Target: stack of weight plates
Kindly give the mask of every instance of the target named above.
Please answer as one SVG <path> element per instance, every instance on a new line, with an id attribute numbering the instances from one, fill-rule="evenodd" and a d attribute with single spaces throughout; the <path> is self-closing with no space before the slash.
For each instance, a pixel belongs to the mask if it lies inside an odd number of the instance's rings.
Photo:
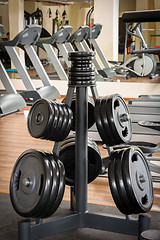
<path id="1" fill-rule="evenodd" d="M 12 205 L 14 209 L 19 215 L 24 217 L 39 218 L 45 218 L 51 216 L 58 208 L 62 200 L 64 192 L 65 186 L 65 172 L 64 167 L 62 163 L 56 155 L 47 152 L 30 149 L 21 154 L 16 163 L 13 170 L 10 182 L 10 196 Z"/>
<path id="2" fill-rule="evenodd" d="M 69 70 L 69 77 L 68 75 L 69 81 L 69 85 L 75 86 L 79 85 L 81 86 L 83 85 L 88 86 L 95 85 L 95 72 L 92 63 L 94 56 L 95 55 L 93 51 L 91 52 L 87 52 L 81 51 L 83 52 L 73 52 L 69 53 L 69 59 L 71 62 L 71 67 Z"/>
<path id="3" fill-rule="evenodd" d="M 120 149 L 112 152 L 110 156 L 110 162 L 108 170 L 109 183 L 112 195 L 116 205 L 120 211 L 124 214 L 128 215 L 133 214 L 137 214 L 147 212 L 151 209 L 153 202 L 153 188 L 152 179 L 148 164 L 142 152 L 139 148 L 134 146 L 126 148 Z"/>
<path id="4" fill-rule="evenodd" d="M 49 140 L 56 141 L 58 142 L 64 140 L 68 135 L 71 129 L 73 116 L 71 109 L 64 103 L 59 103 L 45 99 L 38 99 L 33 105 L 30 110 L 28 117 L 28 129 L 31 136 L 35 138 L 39 138 Z"/>
<path id="5" fill-rule="evenodd" d="M 122 97 L 118 94 L 113 94 L 115 95 L 110 95 L 96 100 L 95 107 L 95 119 L 97 128 L 100 135 L 103 141 L 106 145 L 112 146 L 117 145 L 123 143 L 127 143 L 131 140 L 132 134 L 132 127 L 128 108 L 125 102 Z"/>

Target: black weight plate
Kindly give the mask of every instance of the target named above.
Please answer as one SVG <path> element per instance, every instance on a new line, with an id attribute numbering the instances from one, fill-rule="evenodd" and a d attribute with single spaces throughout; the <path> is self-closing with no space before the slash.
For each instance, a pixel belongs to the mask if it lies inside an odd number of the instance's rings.
<path id="1" fill-rule="evenodd" d="M 69 53 L 69 58 L 74 59 L 75 57 L 77 61 L 77 59 L 82 59 L 82 58 L 86 59 L 87 58 L 91 58 L 95 56 L 95 53 L 92 51 L 88 52 L 84 51 L 75 51 L 77 52 L 73 52 Z"/>
<path id="2" fill-rule="evenodd" d="M 70 130 L 71 131 L 73 120 L 73 114 L 71 109 L 66 105 L 66 109 L 68 113 L 68 120 L 66 128 L 63 134 L 63 140 L 66 139 L 69 134 Z"/>
<path id="3" fill-rule="evenodd" d="M 82 65 L 91 64 L 92 63 L 92 59 L 90 58 L 73 58 L 69 60 L 73 61 L 71 62 L 71 66 L 73 69 L 75 65 L 75 67 L 78 65 Z"/>
<path id="4" fill-rule="evenodd" d="M 75 56 L 71 55 L 73 56 L 69 55 L 69 59 L 68 57 L 69 61 L 72 61 L 72 64 L 75 63 L 73 64 L 77 63 L 77 62 L 82 64 L 86 62 L 88 63 L 89 61 L 89 63 L 92 62 L 93 58 L 94 60 L 94 55 L 88 55 L 87 57 L 87 53 L 86 55 L 82 55 L 84 56 L 80 55 L 79 56 L 73 55 Z M 77 53 L 79 52 L 75 52 L 73 53 Z"/>
<path id="5" fill-rule="evenodd" d="M 89 96 L 88 97 L 88 129 L 92 127 L 95 122 L 94 111 L 94 107 L 95 107 L 93 99 Z M 71 108 L 73 115 L 72 127 L 71 130 L 74 131 L 75 131 L 75 118 L 76 114 L 75 116 L 76 102 L 76 96 L 74 95 L 72 99 Z"/>
<path id="6" fill-rule="evenodd" d="M 53 117 L 53 110 L 52 106 L 48 100 L 44 99 L 39 99 L 41 100 L 38 100 L 34 103 L 29 112 L 27 123 L 28 129 L 31 136 L 37 138 L 43 138 L 43 137 L 47 130 L 47 132 L 51 125 L 51 121 Z"/>
<path id="7" fill-rule="evenodd" d="M 102 161 L 101 156 L 99 151 L 94 144 L 90 145 L 88 142 L 88 156 L 89 166 L 88 173 L 89 177 L 88 181 L 89 183 L 96 179 L 100 173 L 102 169 Z"/>
<path id="8" fill-rule="evenodd" d="M 129 117 L 129 111 L 127 106 L 125 102 L 121 96 L 117 94 L 116 94 L 108 96 L 108 99 L 106 103 L 107 111 L 108 121 L 113 132 L 114 137 L 116 141 L 116 144 L 127 143 L 131 140 L 132 134 L 132 128 L 131 119 L 129 118 L 128 121 L 123 122 L 120 120 L 120 116 L 124 115 L 122 114 L 127 114 L 128 116 Z"/>
<path id="9" fill-rule="evenodd" d="M 86 68 L 86 71 L 84 67 L 80 69 L 79 67 L 79 71 L 75 71 L 75 69 L 72 70 L 72 68 L 69 72 L 69 76 L 73 76 L 74 78 L 74 76 L 79 77 L 86 77 L 95 76 L 95 73 L 93 69 L 92 68 L 88 68 L 90 69 L 88 72 Z M 81 71 L 82 70 L 84 71 Z"/>
<path id="10" fill-rule="evenodd" d="M 153 186 L 152 179 L 148 164 L 143 154 L 139 148 L 135 147 L 131 147 L 125 151 L 123 159 L 122 164 L 123 171 L 122 171 L 125 187 L 127 191 L 128 195 L 130 199 L 134 204 L 135 207 L 139 213 L 143 212 L 147 212 L 151 209 L 153 202 Z"/>
<path id="11" fill-rule="evenodd" d="M 59 140 L 59 141 L 63 141 L 68 135 L 71 129 L 73 119 L 73 115 L 71 110 L 66 104 L 62 104 L 62 105 L 64 112 L 64 121 L 65 123 L 62 128 L 63 128 L 62 133 L 60 133 Z"/>
<path id="12" fill-rule="evenodd" d="M 65 147 L 61 148 L 59 154 L 59 158 L 62 162 L 64 164 L 65 172 L 66 184 L 72 186 L 74 185 L 74 179 L 75 167 L 74 162 L 75 156 L 74 158 L 75 154 L 74 152 L 75 150 L 75 145 L 73 145 L 73 143 L 69 146 L 71 147 Z"/>
<path id="13" fill-rule="evenodd" d="M 59 111 L 58 118 L 57 126 L 53 134 L 54 136 L 54 141 L 58 141 L 57 140 L 59 136 L 59 134 L 62 128 L 63 124 L 64 112 L 62 107 L 61 104 L 57 103 L 58 111 Z"/>
<path id="14" fill-rule="evenodd" d="M 115 159 L 119 152 L 117 149 L 116 151 L 112 152 L 110 156 L 110 162 L 108 168 L 108 176 L 109 184 L 112 196 L 115 203 L 120 212 L 124 213 L 125 215 L 126 206 L 123 202 L 119 194 L 116 182 L 115 173 Z"/>
<path id="15" fill-rule="evenodd" d="M 86 66 L 82 65 L 77 65 L 73 68 L 71 68 L 70 67 L 69 72 L 93 72 L 94 71 L 94 67 L 93 69 L 92 64 L 90 65 L 86 64 Z"/>
<path id="16" fill-rule="evenodd" d="M 115 144 L 115 139 L 114 137 L 108 121 L 107 112 L 106 104 L 107 100 L 107 98 L 103 98 L 101 101 L 100 108 L 100 113 L 101 121 L 103 128 L 104 133 L 106 137 L 106 139 L 105 137 L 106 141 L 105 143 L 110 146 L 116 145 Z"/>
<path id="17" fill-rule="evenodd" d="M 138 213 L 132 204 L 132 203 L 129 198 L 126 190 L 125 187 L 123 179 L 122 170 L 122 163 L 123 157 L 125 150 L 122 149 L 115 157 L 115 178 L 118 191 L 120 197 L 125 207 L 125 210 L 124 208 L 123 213 L 127 215 L 134 214 Z"/>
<path id="18" fill-rule="evenodd" d="M 51 187 L 49 183 L 51 179 L 51 171 L 48 160 L 44 158 L 43 153 L 36 150 L 30 149 L 21 154 L 16 163 L 13 170 L 10 183 L 10 196 L 13 207 L 18 214 L 24 217 L 36 217 L 37 213 L 43 208 L 46 201 L 49 195 Z"/>
<path id="19" fill-rule="evenodd" d="M 57 156 L 54 155 L 54 159 L 57 163 L 59 169 L 60 177 L 59 182 L 59 186 L 58 190 L 57 197 L 54 202 L 50 209 L 50 214 L 52 215 L 58 208 L 63 198 L 64 193 L 65 189 L 65 169 L 63 163 L 59 160 Z"/>
<path id="20" fill-rule="evenodd" d="M 74 185 L 75 179 L 75 141 L 71 141 L 71 142 L 66 143 L 60 148 L 59 157 L 60 159 L 63 163 L 65 168 L 66 176 L 66 184 L 72 186 Z M 98 150 L 94 148 L 96 147 L 88 141 L 88 183 L 92 182 L 99 174 L 102 168 L 102 163 L 100 154 Z"/>
<path id="21" fill-rule="evenodd" d="M 89 95 L 88 100 L 88 129 L 89 129 L 93 126 L 95 122 L 94 111 L 95 105 L 93 100 Z"/>
<path id="22" fill-rule="evenodd" d="M 63 149 L 69 145 L 67 144 L 70 144 L 75 145 L 76 137 L 75 135 L 71 135 L 67 137 L 61 144 L 61 149 Z M 86 144 L 88 144 L 93 148 L 94 148 L 96 152 L 97 150 L 97 152 L 100 156 L 100 152 L 98 147 L 96 143 L 96 142 L 89 138 L 88 139 L 88 143 Z"/>
<path id="23" fill-rule="evenodd" d="M 91 77 L 95 76 L 95 72 L 93 71 L 88 71 L 90 72 L 85 71 L 81 72 L 80 70 L 80 72 L 76 72 L 71 70 L 68 75 L 70 76 L 68 77 L 74 77 L 72 78 L 77 77 L 83 77 L 81 78 L 87 77 Z"/>
<path id="24" fill-rule="evenodd" d="M 51 187 L 52 185 L 51 189 L 50 196 L 46 205 L 43 212 L 43 215 L 41 215 L 41 218 L 46 218 L 52 215 L 54 213 L 51 210 L 52 207 L 57 197 L 59 189 L 60 177 L 60 173 L 58 165 L 56 161 L 55 160 L 54 154 L 44 152 L 49 155 L 48 156 L 50 160 L 53 173 L 52 178 Z"/>
<path id="25" fill-rule="evenodd" d="M 43 194 L 43 198 L 42 195 L 37 207 L 37 213 L 33 216 L 37 218 L 42 218 L 43 212 L 49 200 L 52 187 L 53 171 L 52 165 L 50 159 L 50 155 L 41 150 L 37 151 L 42 154 L 43 161 L 45 161 L 45 163 L 47 171 L 46 185 L 46 189 Z M 47 187 L 48 185 L 48 189 Z"/>
<path id="26" fill-rule="evenodd" d="M 75 142 L 75 135 L 72 134 L 72 135 L 67 136 L 66 139 L 63 140 L 61 144 L 61 147 L 64 145 L 69 142 Z"/>
<path id="27" fill-rule="evenodd" d="M 101 99 L 97 99 L 95 103 L 94 115 L 97 128 L 98 132 L 99 132 L 100 136 L 104 143 L 107 142 L 108 142 L 107 136 L 106 136 L 103 128 L 101 119 L 100 110 L 101 101 L 102 101 Z"/>
<path id="28" fill-rule="evenodd" d="M 63 111 L 63 118 L 61 128 L 59 131 L 59 133 L 56 139 L 57 142 L 62 141 L 67 137 L 65 136 L 64 133 L 66 131 L 67 123 L 68 125 L 68 120 L 69 118 L 67 109 L 64 103 L 60 103 L 61 108 Z"/>
<path id="29" fill-rule="evenodd" d="M 84 82 L 91 81 L 95 80 L 95 76 L 94 75 L 92 76 L 88 75 L 90 76 L 81 76 L 77 75 L 79 76 L 74 75 L 73 77 L 73 75 L 69 75 L 69 80 L 73 81 L 74 82 Z"/>
<path id="30" fill-rule="evenodd" d="M 52 123 L 51 127 L 50 127 L 48 132 L 46 133 L 46 137 L 45 139 L 54 141 L 54 133 L 57 127 L 59 115 L 59 110 L 56 102 L 52 101 L 51 102 L 52 106 L 54 110 L 54 114 L 52 118 Z"/>
<path id="31" fill-rule="evenodd" d="M 69 79 L 69 86 L 73 86 L 71 87 L 75 86 L 76 88 L 77 85 L 84 86 L 95 86 L 95 80 L 90 81 L 92 80 L 88 81 L 90 80 L 86 81 L 73 81 Z"/>
<path id="32" fill-rule="evenodd" d="M 62 140 L 61 147 L 61 148 L 65 146 L 66 144 L 70 143 L 75 144 L 76 139 L 76 135 L 75 134 L 71 134 L 73 135 L 69 135 L 63 142 Z M 88 144 L 92 145 L 92 147 L 94 147 L 96 151 L 100 154 L 98 146 L 95 141 L 88 137 Z"/>
<path id="33" fill-rule="evenodd" d="M 130 151 L 132 147 L 128 147 L 128 148 L 125 153 L 124 157 L 122 161 L 123 169 L 122 167 L 122 172 L 124 183 L 126 190 L 131 202 L 132 202 L 132 204 L 136 210 L 136 212 L 137 210 L 140 214 L 142 210 L 141 209 L 139 205 L 138 203 L 137 205 L 137 201 L 134 195 L 132 187 L 131 179 L 127 173 L 127 172 L 129 169 L 129 163 L 131 160 L 131 155 Z M 126 161 L 126 167 L 125 164 L 125 158 L 127 159 Z M 127 165 L 127 161 L 128 159 L 128 167 Z"/>

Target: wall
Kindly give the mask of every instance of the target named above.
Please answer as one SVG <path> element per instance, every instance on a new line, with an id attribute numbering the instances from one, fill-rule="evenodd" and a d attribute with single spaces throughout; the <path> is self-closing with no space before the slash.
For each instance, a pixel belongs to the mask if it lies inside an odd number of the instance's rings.
<path id="1" fill-rule="evenodd" d="M 137 11 L 144 10 L 149 10 L 156 9 L 155 5 L 155 1 L 153 0 L 140 0 L 142 1 L 136 0 L 136 9 Z M 143 35 L 148 46 L 149 48 L 150 44 L 150 34 L 156 34 L 156 31 L 150 31 L 146 30 L 146 32 L 144 29 L 143 34 Z M 143 28 L 146 29 L 156 29 L 156 23 L 152 22 L 154 23 L 150 22 L 152 23 L 143 23 Z M 152 43 L 152 47 L 156 45 L 156 39 L 154 38 Z"/>
<path id="2" fill-rule="evenodd" d="M 127 11 L 135 11 L 136 9 L 136 0 L 129 1 L 127 0 L 120 0 L 119 3 L 119 16 L 122 16 L 123 13 Z"/>
<path id="3" fill-rule="evenodd" d="M 86 15 L 88 10 L 89 10 L 90 5 L 88 3 L 86 4 L 77 4 L 79 3 L 63 6 L 53 6 L 48 4 L 44 4 L 40 2 L 35 2 L 33 5 L 33 2 L 27 1 L 25 2 L 24 3 L 24 8 L 27 12 L 31 13 L 35 11 L 38 7 L 43 13 L 43 27 L 51 34 L 53 34 L 53 20 L 56 16 L 56 10 L 58 10 L 59 14 L 59 19 L 62 19 L 62 14 L 64 10 L 65 10 L 67 14 L 66 19 L 69 20 L 69 26 L 70 24 L 73 28 L 73 32 L 77 30 L 80 26 L 85 24 Z M 49 17 L 49 13 L 48 11 L 50 7 L 52 13 L 50 19 Z"/>
<path id="4" fill-rule="evenodd" d="M 8 5 L 1 5 L 0 8 L 0 16 L 2 16 L 2 25 L 4 25 L 4 29 L 5 33 L 3 37 L 6 37 L 6 35 L 5 35 L 8 31 L 9 33 L 9 26 L 8 11 Z"/>
<path id="5" fill-rule="evenodd" d="M 18 33 L 24 29 L 24 24 L 23 20 L 24 16 L 24 0 L 16 0 L 12 1 L 9 1 L 8 7 L 9 15 L 9 25 L 10 39 L 13 39 L 17 34 Z M 24 51 L 19 48 L 17 48 L 18 53 L 20 57 L 22 64 L 24 64 L 25 66 L 24 55 Z M 14 68 L 13 63 L 11 65 L 12 68 Z"/>
<path id="6" fill-rule="evenodd" d="M 88 4 L 74 4 L 70 6 L 70 11 L 69 22 L 70 24 L 73 28 L 73 32 L 77 30 L 81 25 L 85 25 L 86 23 L 86 17 L 87 13 L 91 6 Z"/>
<path id="7" fill-rule="evenodd" d="M 112 0 L 114 1 L 106 0 L 95 0 L 94 3 L 95 8 L 94 13 L 94 19 L 95 23 L 99 23 L 103 25 L 102 31 L 100 35 L 97 40 L 102 49 L 104 53 L 104 54 L 108 60 L 118 60 L 118 25 L 119 5 L 119 0 Z"/>
<path id="8" fill-rule="evenodd" d="M 30 2 L 26 1 L 24 5 L 24 9 L 31 14 L 32 13 L 38 8 L 43 11 L 43 28 L 45 28 L 52 36 L 53 32 L 53 20 L 56 16 L 56 12 L 58 9 L 58 18 L 61 19 L 62 19 L 62 14 L 64 10 L 65 10 L 67 14 L 66 16 L 66 20 L 68 20 L 70 25 L 73 27 L 73 32 L 77 30 L 80 26 L 85 24 L 86 15 L 88 10 L 89 10 L 89 4 L 74 4 L 63 6 L 52 6 L 48 4 L 44 4 L 40 2 L 35 2 L 33 5 L 33 3 L 29 1 Z M 46 53 L 41 49 L 40 50 L 39 55 L 41 59 L 46 58 L 48 59 L 48 57 Z M 51 11 L 51 17 L 49 17 L 49 7 Z"/>

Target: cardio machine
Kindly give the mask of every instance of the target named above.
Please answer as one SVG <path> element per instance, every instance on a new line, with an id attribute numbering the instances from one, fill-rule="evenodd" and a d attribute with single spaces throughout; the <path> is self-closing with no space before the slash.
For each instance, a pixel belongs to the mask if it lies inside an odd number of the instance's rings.
<path id="1" fill-rule="evenodd" d="M 67 66 L 70 67 L 70 63 L 67 58 L 69 52 L 78 51 L 92 51 L 92 49 L 90 49 L 90 47 L 87 42 L 86 42 L 90 34 L 91 30 L 92 29 L 88 27 L 90 26 L 85 25 L 84 26 L 80 26 L 71 36 L 64 44 L 58 44 L 57 46 L 66 62 Z M 96 57 L 95 57 L 93 61 L 93 64 L 95 68 L 96 79 L 98 80 L 101 79 L 101 80 L 103 79 L 108 81 L 110 79 L 108 78 L 115 75 L 115 73 L 110 69 L 111 71 L 107 73 L 101 66 Z M 109 69 L 109 64 L 108 67 Z"/>
<path id="2" fill-rule="evenodd" d="M 122 21 L 126 24 L 126 31 L 125 38 L 123 63 L 121 64 L 117 63 L 114 67 L 115 67 L 115 71 L 119 74 L 126 74 L 127 72 L 127 77 L 133 77 L 131 76 L 140 77 L 150 77 L 150 78 L 154 77 L 157 69 L 157 63 L 155 58 L 153 54 L 157 53 L 155 48 L 153 51 L 149 50 L 146 42 L 143 36 L 143 32 L 142 23 L 145 22 L 151 22 L 160 21 L 160 19 L 159 15 L 160 11 L 158 10 L 148 10 L 146 11 L 139 11 L 127 12 L 123 13 L 122 17 Z M 126 61 L 126 58 L 127 41 L 129 35 L 134 37 L 140 40 L 140 49 L 131 51 L 131 55 L 135 55 Z"/>
<path id="3" fill-rule="evenodd" d="M 62 80 L 68 80 L 68 77 L 62 65 L 55 52 L 54 47 L 57 44 L 63 44 L 68 40 L 70 36 L 72 31 L 72 27 L 70 26 L 62 26 L 60 30 L 53 34 L 50 38 L 41 40 L 41 39 L 37 41 L 36 45 L 46 51 L 52 64 L 54 67 L 61 81 Z"/>
<path id="4" fill-rule="evenodd" d="M 60 95 L 58 91 L 55 87 L 51 85 L 51 82 L 42 64 L 35 51 L 33 46 L 39 38 L 41 33 L 41 27 L 37 25 L 28 25 L 12 40 L 0 43 L 0 47 L 5 48 L 7 52 L 14 64 L 25 86 L 27 91 L 22 92 L 21 95 L 22 95 L 28 104 L 32 103 L 36 101 L 37 99 L 42 98 L 46 98 L 50 100 L 52 100 L 60 97 Z M 44 85 L 43 87 L 36 89 L 32 82 L 32 81 L 28 73 L 23 65 L 17 52 L 15 48 L 17 46 L 25 50 L 33 64 L 38 74 Z"/>
<path id="5" fill-rule="evenodd" d="M 11 81 L 5 69 L 1 60 L 0 58 L 0 78 L 2 83 L 5 88 L 5 93 L 0 95 L 0 117 L 7 115 L 14 112 L 18 111 L 22 108 L 26 106 L 26 103 L 23 98 L 20 94 L 18 94 Z M 2 25 L 0 25 L 0 39 L 1 39 L 4 32 L 4 26 Z"/>
<path id="6" fill-rule="evenodd" d="M 160 95 L 142 95 L 135 99 L 129 101 L 128 106 L 130 110 L 133 128 L 133 135 L 135 140 L 140 140 L 140 141 L 144 139 L 148 141 L 156 143 L 156 142 L 160 142 Z M 141 22 L 156 22 L 160 21 L 160 10 L 147 10 L 143 11 L 138 11 L 128 12 L 124 13 L 122 17 L 127 26 L 130 23 L 138 22 L 135 27 L 138 29 L 137 24 L 139 27 Z M 152 62 L 153 54 L 160 54 L 160 48 L 156 47 L 157 48 L 147 48 L 143 43 L 143 47 L 139 50 L 135 50 L 132 52 L 136 54 L 142 58 L 144 57 L 147 60 L 143 62 L 147 64 L 141 67 L 141 61 L 137 59 L 133 66 L 138 69 L 149 66 L 150 70 L 153 68 L 154 62 Z M 141 35 L 142 35 L 142 32 L 138 30 Z"/>

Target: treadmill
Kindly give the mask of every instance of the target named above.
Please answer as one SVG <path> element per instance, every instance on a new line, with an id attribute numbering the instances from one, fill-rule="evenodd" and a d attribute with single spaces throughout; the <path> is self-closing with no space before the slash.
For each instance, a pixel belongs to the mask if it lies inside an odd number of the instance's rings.
<path id="1" fill-rule="evenodd" d="M 57 89 L 53 86 L 52 85 L 50 80 L 38 56 L 35 51 L 34 46 L 34 45 L 38 40 L 40 36 L 42 28 L 38 25 L 30 25 L 26 26 L 24 30 L 23 30 L 12 40 L 0 43 L 0 48 L 5 48 L 7 52 L 14 64 L 18 73 L 20 76 L 26 88 L 26 91 L 22 92 L 21 94 L 25 100 L 28 104 L 31 104 L 40 98 L 46 98 L 50 100 L 55 100 L 55 99 L 60 97 L 60 94 Z M 32 82 L 32 81 L 28 73 L 23 65 L 19 56 L 15 48 L 17 46 L 23 49 L 28 55 L 40 78 L 44 86 L 40 88 L 36 89 Z"/>
<path id="2" fill-rule="evenodd" d="M 11 81 L 5 69 L 1 60 L 0 58 L 0 78 L 3 85 L 5 89 L 5 93 L 0 95 L 0 117 L 13 113 L 18 111 L 22 108 L 26 106 L 26 103 L 23 98 L 20 94 L 18 94 Z M 2 25 L 0 25 L 0 39 L 1 39 L 4 32 L 4 26 Z"/>
<path id="3" fill-rule="evenodd" d="M 36 45 L 46 51 L 50 60 L 56 71 L 60 80 L 67 80 L 68 82 L 68 77 L 60 61 L 55 52 L 54 47 L 57 43 L 64 44 L 68 40 L 70 36 L 72 31 L 72 27 L 70 26 L 62 26 L 60 30 L 47 39 L 45 39 L 37 41 Z"/>

